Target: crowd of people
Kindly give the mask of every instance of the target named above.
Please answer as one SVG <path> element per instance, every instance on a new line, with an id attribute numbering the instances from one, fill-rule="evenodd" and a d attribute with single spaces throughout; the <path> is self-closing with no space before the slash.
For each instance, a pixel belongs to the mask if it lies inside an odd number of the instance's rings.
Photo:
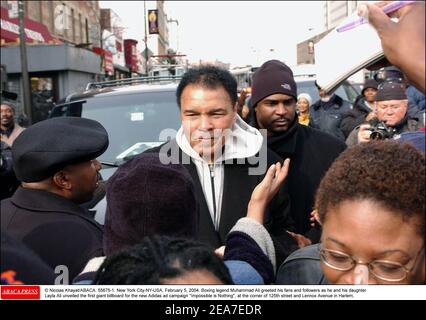
<path id="1" fill-rule="evenodd" d="M 76 117 L 50 118 L 23 129 L 15 123 L 13 104 L 2 102 L 1 109 L 2 176 L 13 181 L 2 192 L 1 213 L 1 284 L 139 284 L 287 284 L 425 284 L 425 148 L 424 95 L 425 91 L 424 22 L 424 3 L 404 7 L 395 13 L 400 23 L 394 23 L 375 4 L 367 4 L 360 10 L 368 10 L 369 21 L 378 31 L 387 60 L 398 68 L 399 78 L 368 79 L 354 105 L 334 93 L 326 92 L 317 84 L 320 100 L 314 102 L 309 94 L 298 91 L 291 68 L 277 60 L 266 61 L 253 75 L 250 100 L 238 96 L 236 81 L 228 71 L 214 66 L 203 66 L 191 69 L 183 75 L 176 93 L 182 124 L 174 139 L 138 155 L 120 166 L 106 183 L 107 208 L 104 227 L 99 224 L 85 206 L 104 185 L 99 174 L 102 165 L 96 160 L 109 146 L 108 134 L 101 124 L 93 120 Z M 68 277 L 57 277 L 63 266 L 68 272 Z M 409 44 L 411 54 L 407 56 L 406 49 Z M 242 113 L 247 102 L 251 105 Z"/>

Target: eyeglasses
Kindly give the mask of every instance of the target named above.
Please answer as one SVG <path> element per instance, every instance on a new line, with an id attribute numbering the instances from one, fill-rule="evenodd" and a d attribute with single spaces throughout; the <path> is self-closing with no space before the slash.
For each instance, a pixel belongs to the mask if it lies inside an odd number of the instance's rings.
<path id="1" fill-rule="evenodd" d="M 424 253 L 424 245 L 417 254 L 412 268 L 409 269 L 405 266 L 397 262 L 385 260 L 377 260 L 367 263 L 357 261 L 351 256 L 343 252 L 321 248 L 320 253 L 320 259 L 325 265 L 333 269 L 341 271 L 348 271 L 353 269 L 358 264 L 366 265 L 371 273 L 378 279 L 389 282 L 396 282 L 404 280 L 413 269 L 416 264 L 418 257 L 423 250 Z"/>

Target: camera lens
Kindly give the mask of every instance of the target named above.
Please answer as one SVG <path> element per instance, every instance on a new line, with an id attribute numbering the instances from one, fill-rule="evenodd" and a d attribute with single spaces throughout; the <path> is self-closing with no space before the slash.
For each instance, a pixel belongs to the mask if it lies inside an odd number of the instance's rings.
<path id="1" fill-rule="evenodd" d="M 384 139 L 383 134 L 379 131 L 375 131 L 371 133 L 370 138 L 372 140 L 382 140 Z"/>

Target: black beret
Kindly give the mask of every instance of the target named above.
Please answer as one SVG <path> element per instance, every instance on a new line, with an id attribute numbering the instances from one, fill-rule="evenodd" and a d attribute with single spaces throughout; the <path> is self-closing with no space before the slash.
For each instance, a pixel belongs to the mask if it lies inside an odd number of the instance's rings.
<path id="1" fill-rule="evenodd" d="M 385 82 L 380 85 L 376 95 L 375 97 L 375 101 L 380 101 L 401 100 L 407 100 L 408 98 L 406 94 L 405 89 L 402 84 L 398 83 L 389 82 Z"/>
<path id="2" fill-rule="evenodd" d="M 43 180 L 53 175 L 69 164 L 74 164 L 94 159 L 106 151 L 109 143 L 108 135 L 105 129 L 99 122 L 88 119 L 76 117 L 59 117 L 45 120 L 37 123 L 24 130 L 16 139 L 12 147 L 12 155 L 14 164 L 14 168 L 17 178 L 23 182 L 35 182 Z"/>

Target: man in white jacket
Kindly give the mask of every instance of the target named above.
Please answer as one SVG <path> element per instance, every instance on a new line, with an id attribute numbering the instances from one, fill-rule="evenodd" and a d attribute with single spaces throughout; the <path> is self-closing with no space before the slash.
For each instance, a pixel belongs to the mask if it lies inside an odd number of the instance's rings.
<path id="1" fill-rule="evenodd" d="M 193 178 L 200 209 L 200 220 L 199 239 L 217 248 L 224 244 L 227 235 L 238 219 L 245 216 L 252 191 L 261 180 L 271 164 L 282 161 L 276 154 L 267 149 L 264 137 L 258 130 L 246 124 L 237 114 L 237 83 L 228 71 L 210 65 L 189 70 L 183 77 L 177 89 L 177 98 L 183 124 L 176 135 L 176 139 L 149 151 L 161 153 L 164 161 L 184 164 Z M 272 201 L 265 214 L 265 226 L 273 237 L 277 252 L 278 262 L 297 248 L 297 244 L 285 230 L 295 231 L 289 215 L 289 200 L 285 185 Z"/>

